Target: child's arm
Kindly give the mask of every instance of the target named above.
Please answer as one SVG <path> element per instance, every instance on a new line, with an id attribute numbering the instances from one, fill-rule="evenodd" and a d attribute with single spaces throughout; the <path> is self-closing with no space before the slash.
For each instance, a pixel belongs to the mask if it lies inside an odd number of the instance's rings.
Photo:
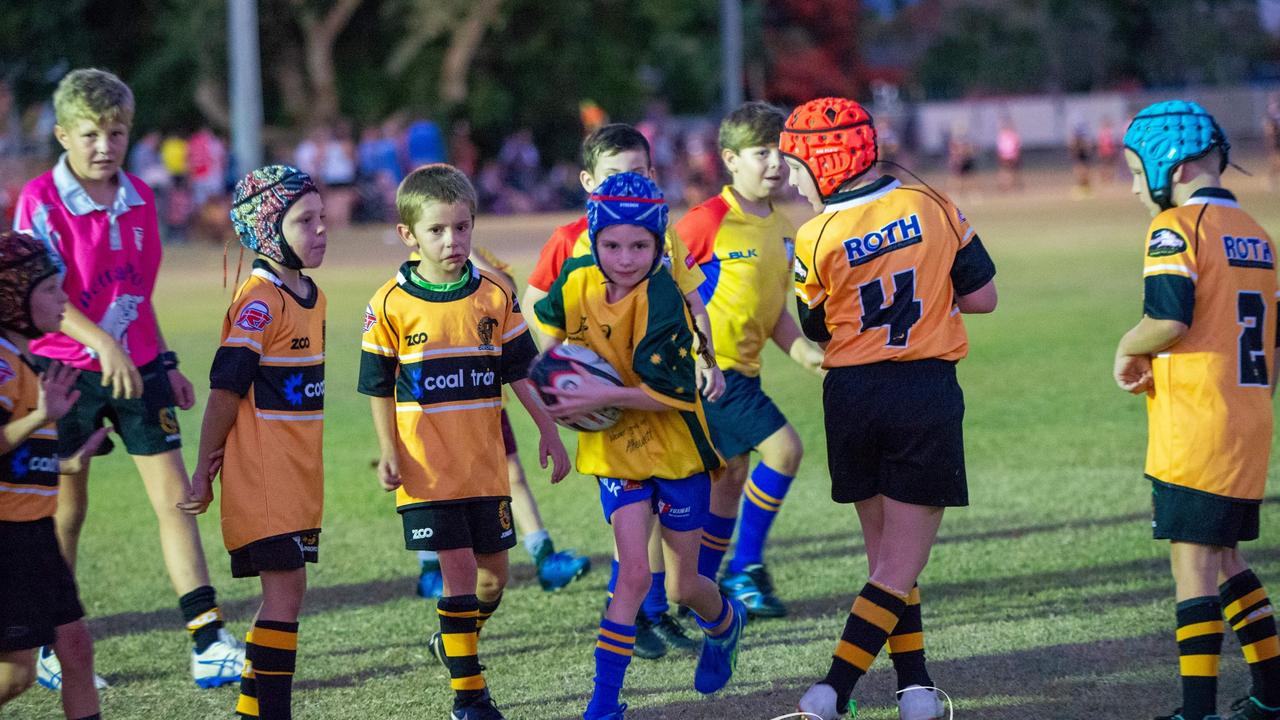
<path id="1" fill-rule="evenodd" d="M 1114 378 L 1120 388 L 1128 392 L 1136 394 L 1145 392 L 1151 387 L 1152 379 L 1150 356 L 1164 350 L 1179 341 L 1189 331 L 1189 326 L 1177 320 L 1157 319 L 1144 315 L 1138 324 L 1123 336 L 1117 348 L 1113 372 Z"/>
<path id="2" fill-rule="evenodd" d="M 79 391 L 73 389 L 80 371 L 55 361 L 39 378 L 37 408 L 20 419 L 5 423 L 0 430 L 0 454 L 7 454 L 27 440 L 31 435 L 44 426 L 61 418 L 73 407 L 80 395 Z"/>
<path id="3" fill-rule="evenodd" d="M 964 295 L 957 295 L 956 303 L 961 312 L 965 314 L 982 314 L 994 312 L 998 302 L 998 296 L 994 279 L 977 290 Z"/>
<path id="4" fill-rule="evenodd" d="M 174 367 L 166 372 L 172 391 L 176 405 L 183 410 L 188 410 L 195 406 L 195 391 L 193 385 L 178 368 Z M 157 322 L 157 333 L 161 353 L 169 352 L 169 347 Z"/>
<path id="5" fill-rule="evenodd" d="M 123 398 L 134 399 L 141 397 L 143 388 L 141 376 L 137 368 L 122 347 L 106 332 L 77 309 L 73 303 L 67 303 L 60 331 L 94 351 L 102 367 L 102 386 L 111 386 L 113 398 Z"/>
<path id="6" fill-rule="evenodd" d="M 557 483 L 568 474 L 569 467 L 567 453 L 554 423 L 547 409 L 541 401 L 532 382 L 526 378 L 511 384 L 512 389 L 539 429 L 540 434 L 539 457 L 541 468 L 546 469 L 548 456 L 552 459 L 552 484 Z"/>
<path id="7" fill-rule="evenodd" d="M 377 464 L 377 474 L 379 483 L 388 492 L 396 490 L 401 484 L 396 443 L 396 437 L 395 400 L 393 396 L 384 397 L 372 396 L 370 399 L 373 423 L 380 451 L 380 457 Z"/>
<path id="8" fill-rule="evenodd" d="M 191 486 L 186 500 L 177 504 L 178 508 L 189 515 L 197 515 L 206 511 L 213 498 L 212 484 L 221 467 L 221 460 L 227 437 L 235 422 L 241 397 L 236 393 L 227 389 L 213 388 L 210 393 L 202 424 L 196 467 L 191 476 Z"/>
<path id="9" fill-rule="evenodd" d="M 639 387 L 619 386 L 599 379 L 575 362 L 579 369 L 580 382 L 573 388 L 542 387 L 543 391 L 556 397 L 558 402 L 548 408 L 556 417 L 570 418 L 603 408 L 614 407 L 651 411 L 682 410 L 687 408 L 673 399 L 670 403 L 659 400 Z"/>
<path id="10" fill-rule="evenodd" d="M 780 314 L 771 334 L 773 341 L 795 361 L 802 366 L 819 374 L 823 372 L 821 368 L 824 357 L 824 352 L 802 336 L 801 331 L 794 318 L 784 309 Z"/>
<path id="11" fill-rule="evenodd" d="M 694 336 L 702 341 L 702 345 L 695 349 L 698 360 L 698 389 L 708 401 L 715 401 L 723 394 L 725 387 L 724 375 L 716 363 L 709 316 L 705 306 L 697 290 L 683 294 L 697 331 Z"/>

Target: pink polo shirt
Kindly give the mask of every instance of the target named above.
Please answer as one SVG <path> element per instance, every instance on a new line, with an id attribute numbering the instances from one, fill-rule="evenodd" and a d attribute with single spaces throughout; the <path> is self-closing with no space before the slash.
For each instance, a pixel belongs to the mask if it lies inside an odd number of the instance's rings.
<path id="1" fill-rule="evenodd" d="M 119 187 L 111 206 L 101 206 L 93 201 L 69 169 L 65 154 L 52 169 L 28 182 L 19 194 L 13 228 L 43 240 L 60 260 L 65 269 L 63 288 L 75 307 L 118 341 L 137 367 L 156 359 L 160 349 L 158 326 L 151 301 L 162 252 L 153 192 L 142 180 L 122 170 L 118 172 Z M 83 370 L 102 371 L 96 354 L 64 333 L 51 333 L 31 342 L 30 351 Z"/>

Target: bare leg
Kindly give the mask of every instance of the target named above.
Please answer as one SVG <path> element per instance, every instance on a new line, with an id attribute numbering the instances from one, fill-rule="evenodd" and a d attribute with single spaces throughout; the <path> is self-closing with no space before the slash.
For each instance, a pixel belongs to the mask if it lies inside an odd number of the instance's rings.
<path id="1" fill-rule="evenodd" d="M 180 451 L 173 450 L 158 454 L 132 457 L 141 476 L 158 521 L 161 546 L 165 564 L 175 592 L 181 596 L 199 587 L 210 585 L 210 581 L 195 517 L 182 512 L 175 505 L 185 499 L 189 481 Z"/>
<path id="2" fill-rule="evenodd" d="M 445 597 L 475 594 L 477 587 L 477 578 L 478 568 L 475 554 L 471 547 L 437 551 L 443 579 Z"/>
<path id="3" fill-rule="evenodd" d="M 512 505 L 512 511 L 515 523 L 521 535 L 525 535 L 545 529 L 536 501 L 528 484 L 518 454 L 507 455 L 508 475 L 511 489 Z"/>
<path id="4" fill-rule="evenodd" d="M 79 473 L 59 476 L 59 491 L 55 516 L 55 527 L 61 551 L 68 566 L 74 575 L 78 551 L 78 543 L 85 520 L 88 502 L 88 491 L 87 484 L 89 467 L 85 466 Z"/>
<path id="5" fill-rule="evenodd" d="M 275 571 L 264 571 L 259 574 L 263 593 L 261 606 L 255 619 L 293 623 L 298 621 L 307 585 L 306 568 L 299 568 L 295 570 Z"/>
<path id="6" fill-rule="evenodd" d="M 20 695 L 34 684 L 36 677 L 36 649 L 0 653 L 0 707 Z"/>
<path id="7" fill-rule="evenodd" d="M 615 511 L 611 519 L 619 565 L 618 577 L 613 597 L 604 615 L 608 620 L 623 625 L 635 625 L 637 615 L 651 582 L 651 571 L 648 552 L 649 540 L 653 536 L 654 516 L 647 502 L 629 504 Z"/>
<path id="8" fill-rule="evenodd" d="M 880 544 L 871 581 L 904 597 L 908 595 L 928 561 L 929 555 L 943 516 L 943 508 L 908 504 L 885 497 L 880 497 L 885 533 L 891 533 L 894 541 Z"/>
<path id="9" fill-rule="evenodd" d="M 743 454 L 726 460 L 726 469 L 716 481 L 711 483 L 710 504 L 710 512 L 714 515 L 724 518 L 734 518 L 738 516 L 741 498 L 748 474 L 749 460 L 749 454 Z"/>
<path id="10" fill-rule="evenodd" d="M 476 594 L 480 602 L 491 603 L 498 599 L 502 594 L 508 579 L 508 552 L 503 552 L 475 555 L 477 570 Z"/>
<path id="11" fill-rule="evenodd" d="M 69 718 L 81 718 L 100 712 L 94 672 L 93 645 L 86 623 L 82 619 L 57 627 L 54 650 L 62 666 L 62 681 L 61 698 L 65 715 Z"/>
<path id="12" fill-rule="evenodd" d="M 688 607 L 705 620 L 710 621 L 718 617 L 725 601 L 715 582 L 699 574 L 697 561 L 701 539 L 700 530 L 678 531 L 662 528 L 661 533 L 667 561 L 667 591 L 674 601 Z M 714 635 L 722 633 L 732 620 L 731 616 L 709 631 Z"/>

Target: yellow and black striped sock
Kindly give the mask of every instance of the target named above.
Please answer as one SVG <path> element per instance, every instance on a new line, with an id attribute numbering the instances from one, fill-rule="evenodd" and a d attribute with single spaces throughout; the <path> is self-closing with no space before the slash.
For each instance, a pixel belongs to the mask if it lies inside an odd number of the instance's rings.
<path id="1" fill-rule="evenodd" d="M 1176 612 L 1177 624 L 1176 640 L 1178 644 L 1183 701 L 1181 715 L 1187 720 L 1202 720 L 1205 716 L 1215 715 L 1220 656 L 1224 629 L 1221 603 L 1216 595 L 1188 599 L 1178 603 Z"/>
<path id="2" fill-rule="evenodd" d="M 258 716 L 263 720 L 290 720 L 292 684 L 296 666 L 298 623 L 267 620 L 258 620 L 254 625 L 251 644 L 246 646 L 246 658 L 252 662 L 253 682 L 257 696 Z"/>
<path id="3" fill-rule="evenodd" d="M 235 711 L 240 718 L 259 718 L 259 712 L 256 679 L 249 650 L 253 643 L 253 632 L 251 628 L 245 635 L 246 658 L 241 678 L 240 691 Z"/>
<path id="4" fill-rule="evenodd" d="M 224 626 L 222 614 L 217 604 L 215 589 L 211 586 L 200 586 L 179 598 L 180 610 L 196 651 L 203 652 L 209 645 L 218 640 L 219 632 Z"/>
<path id="5" fill-rule="evenodd" d="M 1246 570 L 1229 579 L 1218 588 L 1224 616 L 1235 633 L 1252 676 L 1252 696 L 1268 707 L 1280 707 L 1280 645 L 1272 605 L 1262 584 L 1251 570 Z"/>
<path id="6" fill-rule="evenodd" d="M 927 671 L 925 660 L 925 651 L 919 589 L 917 584 L 912 589 L 907 599 L 905 609 L 893 631 L 888 638 L 888 648 L 897 678 L 897 685 L 899 690 L 912 685 L 932 687 L 933 683 Z"/>
<path id="7" fill-rule="evenodd" d="M 905 610 L 907 596 L 900 595 L 883 586 L 868 581 L 854 602 L 833 656 L 831 667 L 823 682 L 832 686 L 837 696 L 837 708 L 843 709 L 847 705 L 855 684 L 869 669 Z"/>
<path id="8" fill-rule="evenodd" d="M 496 611 L 501 603 L 503 594 L 499 593 L 498 597 L 491 601 L 486 601 L 480 600 L 478 603 L 478 614 L 476 624 L 476 631 L 478 635 L 488 621 Z"/>
<path id="9" fill-rule="evenodd" d="M 451 678 L 451 686 L 455 693 L 455 709 L 469 704 L 482 697 L 486 687 L 477 653 L 479 602 L 475 595 L 459 595 L 439 598 L 437 605 L 443 649 Z"/>

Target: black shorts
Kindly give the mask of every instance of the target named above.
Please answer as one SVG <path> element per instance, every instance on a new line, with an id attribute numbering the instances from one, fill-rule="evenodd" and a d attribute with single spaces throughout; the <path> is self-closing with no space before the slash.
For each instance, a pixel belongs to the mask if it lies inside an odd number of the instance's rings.
<path id="1" fill-rule="evenodd" d="M 1221 496 L 1165 483 L 1148 477 L 1152 482 L 1153 525 L 1153 539 L 1167 540 L 1230 548 L 1236 547 L 1239 542 L 1255 540 L 1259 537 L 1260 523 L 1260 503 Z"/>
<path id="2" fill-rule="evenodd" d="M 162 362 L 158 358 L 138 368 L 143 380 L 143 395 L 136 399 L 114 399 L 110 386 L 102 386 L 102 372 L 81 371 L 75 387 L 81 394 L 74 406 L 57 424 L 60 455 L 66 457 L 75 453 L 94 431 L 110 420 L 130 455 L 153 455 L 181 448 L 181 437 L 172 389 Z M 96 454 L 105 456 L 115 446 L 109 436 Z M 42 369 L 47 366 L 49 361 L 41 360 Z"/>
<path id="3" fill-rule="evenodd" d="M 0 653 L 37 648 L 54 642 L 56 628 L 85 617 L 74 578 L 61 553 L 55 533 L 53 517 L 27 522 L 0 522 Z"/>
<path id="4" fill-rule="evenodd" d="M 436 551 L 466 548 L 472 548 L 476 554 L 488 554 L 506 551 L 515 546 L 516 539 L 509 497 L 495 498 L 480 498 L 419 504 L 401 508 L 406 549 Z"/>
<path id="5" fill-rule="evenodd" d="M 833 500 L 840 503 L 856 502 L 880 495 L 905 503 L 929 506 L 966 506 L 968 501 L 962 430 L 964 403 L 953 363 L 937 359 L 906 362 L 888 362 L 830 369 L 824 381 L 824 412 Z"/>
<path id="6" fill-rule="evenodd" d="M 746 454 L 787 424 L 787 420 L 769 396 L 762 390 L 760 377 L 751 377 L 732 370 L 724 372 L 725 390 L 722 396 L 714 402 L 704 402 L 703 406 L 713 444 L 723 457 L 728 458 Z"/>
<path id="7" fill-rule="evenodd" d="M 318 563 L 319 528 L 260 540 L 230 551 L 232 577 L 238 578 L 258 576 L 262 571 L 283 571 L 294 570 L 304 567 L 305 563 Z"/>

